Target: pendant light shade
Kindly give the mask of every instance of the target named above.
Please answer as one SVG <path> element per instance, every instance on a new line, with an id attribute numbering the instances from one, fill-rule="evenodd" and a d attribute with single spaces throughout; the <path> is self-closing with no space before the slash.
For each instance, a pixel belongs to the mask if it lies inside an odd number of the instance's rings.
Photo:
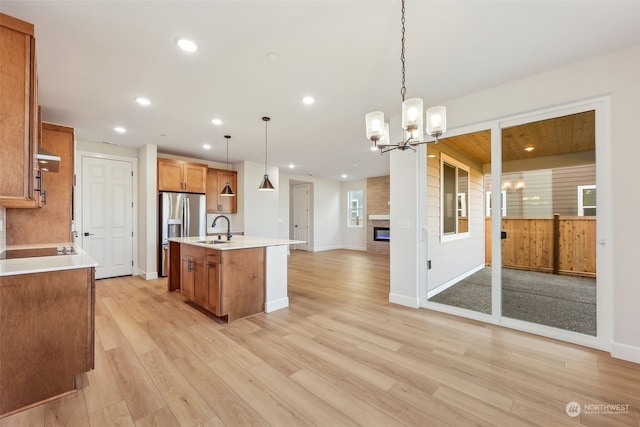
<path id="1" fill-rule="evenodd" d="M 267 171 L 267 125 L 270 118 L 265 116 L 261 118 L 265 123 L 265 173 L 262 181 L 257 190 L 264 191 L 272 191 L 276 189 L 270 181 Z"/>
<path id="2" fill-rule="evenodd" d="M 228 155 L 229 139 L 232 137 L 229 135 L 224 135 L 225 140 L 226 138 L 227 144 L 226 165 L 226 176 L 227 180 L 225 185 L 223 189 L 219 194 L 220 196 L 231 197 L 236 195 L 234 193 L 230 186 L 230 184 L 228 178 L 228 167 L 229 169 L 228 163 L 229 163 L 228 159 Z"/>

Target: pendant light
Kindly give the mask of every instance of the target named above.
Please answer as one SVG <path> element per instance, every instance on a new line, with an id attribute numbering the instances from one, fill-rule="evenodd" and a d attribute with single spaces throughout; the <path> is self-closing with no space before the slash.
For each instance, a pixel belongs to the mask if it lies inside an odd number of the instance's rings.
<path id="1" fill-rule="evenodd" d="M 405 0 L 401 0 L 401 21 L 402 25 L 401 38 L 401 48 L 402 82 L 401 90 L 402 104 L 402 116 L 403 140 L 394 144 L 390 144 L 388 125 L 384 121 L 384 113 L 380 111 L 369 112 L 365 117 L 367 138 L 373 142 L 373 149 L 380 149 L 381 154 L 396 149 L 403 151 L 407 149 L 415 150 L 416 145 L 428 143 L 430 141 L 423 141 L 424 134 L 423 127 L 423 101 L 419 98 L 405 99 L 406 92 L 405 81 Z M 439 138 L 446 130 L 446 108 L 441 105 L 427 109 L 426 114 L 426 133 L 435 139 L 436 144 Z"/>
<path id="2" fill-rule="evenodd" d="M 265 123 L 265 173 L 262 181 L 257 190 L 264 191 L 271 191 L 275 190 L 275 188 L 270 181 L 267 172 L 267 125 L 271 118 L 266 116 L 261 118 Z"/>
<path id="3" fill-rule="evenodd" d="M 227 180 L 225 186 L 221 192 L 220 191 L 220 196 L 224 196 L 228 197 L 235 196 L 235 195 L 230 186 L 229 179 L 228 180 L 229 159 L 228 161 L 229 139 L 232 137 L 229 135 L 224 135 L 225 140 L 226 139 L 227 143 L 226 164 L 226 174 L 225 176 Z"/>

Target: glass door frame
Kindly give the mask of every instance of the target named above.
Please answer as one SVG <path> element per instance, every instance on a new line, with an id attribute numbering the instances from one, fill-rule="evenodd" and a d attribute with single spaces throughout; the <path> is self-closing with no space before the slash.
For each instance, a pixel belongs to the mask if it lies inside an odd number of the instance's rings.
<path id="1" fill-rule="evenodd" d="M 502 162 L 502 130 L 517 125 L 595 110 L 596 166 L 596 176 L 598 216 L 596 225 L 597 317 L 597 332 L 595 337 L 579 333 L 504 317 L 502 315 L 502 243 L 501 238 L 502 216 L 500 209 L 493 209 L 491 215 L 491 243 L 492 247 L 491 282 L 492 311 L 490 315 L 428 301 L 423 299 L 422 307 L 462 317 L 469 318 L 563 341 L 607 351 L 610 351 L 613 334 L 613 271 L 612 267 L 613 259 L 612 246 L 606 242 L 613 236 L 611 185 L 611 171 L 610 98 L 605 96 L 502 118 L 480 124 L 458 128 L 448 132 L 448 137 L 489 129 L 491 133 L 491 188 L 501 188 Z M 492 191 L 491 198 L 493 206 L 502 206 L 502 191 Z M 423 285 L 426 290 L 427 284 L 424 280 Z M 425 276 L 429 278 L 428 270 Z"/>

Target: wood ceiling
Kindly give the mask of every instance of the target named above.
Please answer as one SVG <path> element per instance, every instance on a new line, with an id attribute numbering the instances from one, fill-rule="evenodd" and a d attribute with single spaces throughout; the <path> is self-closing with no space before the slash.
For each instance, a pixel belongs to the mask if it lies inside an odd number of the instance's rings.
<path id="1" fill-rule="evenodd" d="M 502 134 L 502 155 L 503 161 L 519 160 L 560 155 L 564 154 L 595 151 L 595 110 L 525 124 L 503 129 Z M 441 139 L 440 142 L 481 164 L 491 164 L 491 143 L 490 130 L 485 130 L 472 133 Z M 533 147 L 533 151 L 524 151 L 528 147 Z"/>

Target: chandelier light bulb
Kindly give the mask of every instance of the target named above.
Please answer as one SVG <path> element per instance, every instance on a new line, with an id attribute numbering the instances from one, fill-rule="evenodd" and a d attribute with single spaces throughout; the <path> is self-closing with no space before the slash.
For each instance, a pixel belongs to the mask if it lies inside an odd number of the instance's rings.
<path id="1" fill-rule="evenodd" d="M 380 111 L 369 112 L 365 117 L 367 138 L 375 142 L 379 141 L 383 137 L 384 133 L 384 129 L 383 125 L 384 121 L 384 113 Z"/>
<path id="2" fill-rule="evenodd" d="M 426 113 L 427 127 L 427 134 L 433 137 L 438 137 L 442 135 L 446 130 L 446 107 L 442 106 L 437 106 L 428 109 Z"/>

